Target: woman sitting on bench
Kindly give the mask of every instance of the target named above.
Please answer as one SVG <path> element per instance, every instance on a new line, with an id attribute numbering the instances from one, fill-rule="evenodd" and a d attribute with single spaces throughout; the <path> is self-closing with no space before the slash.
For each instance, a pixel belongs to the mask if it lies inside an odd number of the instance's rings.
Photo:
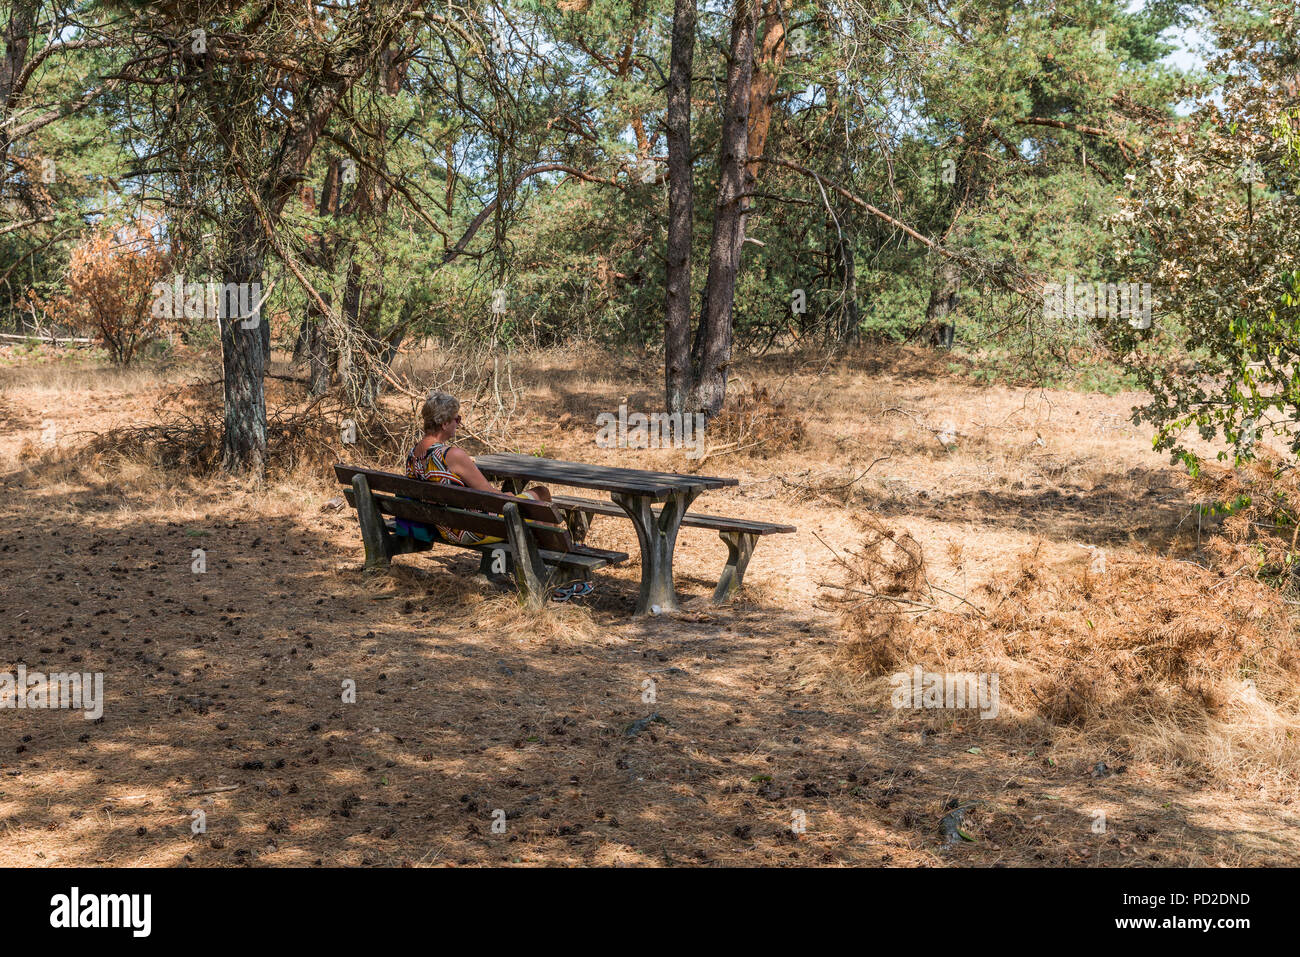
<path id="1" fill-rule="evenodd" d="M 459 414 L 459 400 L 445 392 L 435 391 L 428 396 L 421 410 L 424 435 L 407 456 L 405 470 L 407 477 L 449 485 L 457 485 L 487 492 L 496 492 L 477 467 L 469 454 L 451 443 L 462 420 Z M 437 526 L 437 530 L 444 540 L 466 545 L 491 544 L 503 539 L 479 535 L 473 532 Z M 591 593 L 593 586 L 585 581 L 555 589 L 553 596 L 558 602 Z M 521 496 L 544 502 L 551 502 L 551 494 L 545 486 L 536 486 L 523 492 Z"/>

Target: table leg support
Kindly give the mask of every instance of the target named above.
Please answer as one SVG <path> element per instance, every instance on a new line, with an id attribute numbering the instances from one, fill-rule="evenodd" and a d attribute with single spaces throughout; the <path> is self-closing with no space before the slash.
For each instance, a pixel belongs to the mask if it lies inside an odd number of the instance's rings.
<path id="1" fill-rule="evenodd" d="M 675 543 L 680 524 L 689 506 L 699 492 L 693 491 L 673 492 L 664 503 L 658 517 L 652 510 L 652 497 L 625 493 L 613 493 L 611 499 L 627 513 L 635 528 L 640 546 L 642 562 L 640 591 L 636 608 L 636 615 L 650 614 L 655 607 L 660 612 L 675 611 L 679 608 L 673 584 L 672 574 Z"/>
<path id="2" fill-rule="evenodd" d="M 758 536 L 752 533 L 723 531 L 719 533 L 722 540 L 726 543 L 729 553 L 727 562 L 721 575 L 712 600 L 716 604 L 722 603 L 738 591 L 741 585 Z"/>

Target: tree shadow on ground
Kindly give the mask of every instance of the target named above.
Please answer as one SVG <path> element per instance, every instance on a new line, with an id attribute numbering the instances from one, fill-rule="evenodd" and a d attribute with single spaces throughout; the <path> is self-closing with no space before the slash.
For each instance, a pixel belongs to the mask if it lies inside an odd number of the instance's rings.
<path id="1" fill-rule="evenodd" d="M 1208 533 L 1218 522 L 1197 517 L 1190 494 L 1169 485 L 1167 474 L 1156 470 L 1134 470 L 1101 474 L 1090 488 L 1027 487 L 979 488 L 944 495 L 925 493 L 905 499 L 880 495 L 868 499 L 868 507 L 882 517 L 898 519 L 922 518 L 932 521 L 959 524 L 975 523 L 995 528 L 1012 529 L 1059 542 L 1082 542 L 1099 545 L 1139 542 L 1156 547 L 1165 547 L 1175 538 Z"/>
<path id="2" fill-rule="evenodd" d="M 259 515 L 246 498 L 234 507 L 216 489 L 189 503 L 207 518 L 179 518 L 155 497 L 100 482 L 55 495 L 29 472 L 0 478 L 8 493 L 0 507 L 0 600 L 4 667 L 104 673 L 106 701 L 102 722 L 67 711 L 1 711 L 0 812 L 7 833 L 4 863 L 229 866 L 339 864 L 999 864 L 1174 863 L 1243 838 L 1240 830 L 1170 822 L 1171 796 L 1119 775 L 1095 784 L 1132 813 L 1111 815 L 1120 846 L 1141 844 L 1146 857 L 1108 857 L 1077 789 L 1079 772 L 1010 753 L 975 724 L 936 733 L 885 723 L 877 703 L 830 695 L 810 661 L 833 650 L 837 635 L 825 614 L 741 599 L 721 608 L 708 605 L 708 578 L 683 575 L 681 615 L 632 620 L 636 576 L 608 580 L 590 609 L 550 609 L 533 620 L 511 607 L 464 554 L 405 557 L 387 574 L 365 575 L 355 523 Z M 975 844 L 946 845 L 938 824 L 948 800 L 968 797 L 984 801 Z M 1044 831 L 1032 818 L 1055 792 L 1060 825 Z M 1291 844 L 1259 850 L 1260 860 L 1286 860 Z M 1091 859 L 1077 858 L 1075 844 L 1104 849 Z M 206 570 L 196 573 L 194 550 L 202 548 Z M 986 757 L 977 762 L 968 749 L 982 741 Z"/>

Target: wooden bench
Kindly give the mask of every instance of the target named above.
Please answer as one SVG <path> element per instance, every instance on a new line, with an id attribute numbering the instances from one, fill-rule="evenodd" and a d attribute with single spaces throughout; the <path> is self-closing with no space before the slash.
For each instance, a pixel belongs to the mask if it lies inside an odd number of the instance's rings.
<path id="1" fill-rule="evenodd" d="M 540 605 L 560 577 L 587 579 L 595 569 L 627 561 L 627 553 L 591 548 L 574 541 L 560 511 L 555 506 L 527 498 L 411 479 L 402 475 L 335 464 L 335 470 L 348 502 L 356 509 L 366 553 L 366 569 L 386 567 L 393 556 L 429 550 L 438 543 L 480 551 L 480 571 L 488 575 L 497 561 L 504 558 L 502 571 L 512 570 L 521 595 L 534 607 Z M 444 539 L 435 526 L 503 540 L 468 546 Z M 399 533 L 393 518 L 428 526 L 434 542 Z"/>
<path id="2" fill-rule="evenodd" d="M 726 600 L 740 588 L 748 564 L 758 538 L 765 535 L 796 532 L 794 526 L 686 512 L 680 525 L 716 530 L 727 547 L 729 554 L 712 599 L 715 604 Z M 565 517 L 572 539 L 577 542 L 583 541 L 595 515 L 626 517 L 625 510 L 613 502 L 573 496 L 554 495 L 552 503 L 565 512 Z M 661 510 L 655 507 L 654 512 L 657 519 Z"/>

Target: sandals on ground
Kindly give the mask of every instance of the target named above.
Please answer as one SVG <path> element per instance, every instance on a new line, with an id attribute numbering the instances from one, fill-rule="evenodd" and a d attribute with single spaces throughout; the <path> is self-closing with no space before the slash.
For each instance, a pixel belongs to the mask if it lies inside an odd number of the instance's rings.
<path id="1" fill-rule="evenodd" d="M 594 591 L 594 586 L 590 581 L 580 580 L 557 588 L 552 591 L 552 601 L 563 603 L 576 598 L 586 597 Z"/>

